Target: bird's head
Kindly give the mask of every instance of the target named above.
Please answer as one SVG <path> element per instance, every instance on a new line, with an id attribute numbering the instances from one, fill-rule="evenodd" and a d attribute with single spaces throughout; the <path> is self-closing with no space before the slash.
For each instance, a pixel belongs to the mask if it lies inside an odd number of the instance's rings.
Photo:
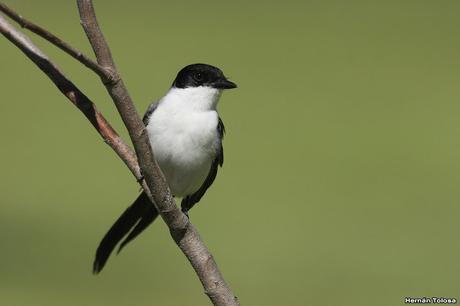
<path id="1" fill-rule="evenodd" d="M 173 87 L 179 88 L 200 87 L 209 87 L 221 90 L 237 88 L 236 84 L 228 80 L 220 69 L 216 67 L 206 64 L 192 64 L 187 66 L 180 70 L 176 77 L 173 83 Z"/>

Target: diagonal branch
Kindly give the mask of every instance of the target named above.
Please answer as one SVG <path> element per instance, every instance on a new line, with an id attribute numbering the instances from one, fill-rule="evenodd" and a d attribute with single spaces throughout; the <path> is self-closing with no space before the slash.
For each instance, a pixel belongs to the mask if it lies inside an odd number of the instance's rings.
<path id="1" fill-rule="evenodd" d="M 10 41 L 15 45 L 45 73 L 56 86 L 86 117 L 108 145 L 111 147 L 124 162 L 137 179 L 142 179 L 136 157 L 132 150 L 123 140 L 97 109 L 94 103 L 70 81 L 56 65 L 35 45 L 31 41 L 28 37 L 16 29 L 0 15 L 0 32 Z"/>
<path id="2" fill-rule="evenodd" d="M 211 254 L 201 239 L 198 233 L 188 219 L 177 207 L 164 177 L 154 157 L 144 125 L 136 110 L 122 79 L 118 73 L 108 45 L 99 27 L 91 0 L 77 0 L 82 25 L 94 51 L 99 64 L 111 70 L 114 75 L 118 75 L 118 79 L 114 82 L 105 85 L 119 112 L 133 142 L 140 166 L 145 177 L 146 182 L 151 192 L 151 199 L 168 227 L 173 238 L 190 262 L 195 270 L 206 292 L 215 306 L 238 306 L 239 302 L 223 278 Z"/>
<path id="3" fill-rule="evenodd" d="M 0 9 L 24 27 L 30 29 L 35 33 L 51 42 L 90 68 L 100 76 L 115 104 L 128 130 L 136 150 L 137 159 L 130 147 L 122 140 L 102 115 L 97 110 L 94 104 L 62 73 L 58 67 L 23 34 L 10 25 L 5 19 L 0 16 L 0 32 L 15 45 L 42 70 L 68 99 L 81 110 L 107 143 L 119 156 L 125 163 L 136 178 L 140 181 L 143 188 L 157 208 L 170 230 L 172 237 L 191 263 L 204 287 L 205 291 L 215 306 L 238 306 L 239 302 L 223 278 L 210 252 L 204 244 L 195 228 L 176 206 L 162 173 L 155 161 L 144 126 L 137 113 L 133 103 L 118 73 L 105 40 L 98 26 L 91 0 L 77 0 L 83 25 L 99 63 L 95 63 L 75 49 L 44 29 L 27 21 L 0 2 Z M 139 167 L 138 160 L 145 176 L 143 181 Z"/>
<path id="4" fill-rule="evenodd" d="M 103 79 L 108 81 L 112 79 L 112 74 L 96 62 L 91 59 L 80 51 L 64 41 L 52 33 L 38 25 L 28 20 L 0 1 L 0 10 L 16 22 L 22 27 L 29 30 L 45 39 L 65 52 L 83 64 L 97 74 Z"/>

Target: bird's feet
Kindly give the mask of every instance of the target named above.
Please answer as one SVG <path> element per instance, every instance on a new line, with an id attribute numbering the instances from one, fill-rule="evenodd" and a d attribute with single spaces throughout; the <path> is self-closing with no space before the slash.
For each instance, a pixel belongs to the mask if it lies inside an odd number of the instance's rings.
<path id="1" fill-rule="evenodd" d="M 142 172 L 142 169 L 139 169 L 140 173 L 140 177 L 135 180 L 140 184 L 142 183 L 142 182 L 145 178 Z"/>
<path id="2" fill-rule="evenodd" d="M 185 214 L 188 219 L 191 219 L 189 217 L 188 210 L 183 208 L 181 209 L 184 214 Z"/>

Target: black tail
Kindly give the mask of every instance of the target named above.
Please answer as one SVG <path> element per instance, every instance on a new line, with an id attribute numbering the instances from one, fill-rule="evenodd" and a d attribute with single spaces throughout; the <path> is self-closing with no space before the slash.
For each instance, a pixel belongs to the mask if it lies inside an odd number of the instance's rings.
<path id="1" fill-rule="evenodd" d="M 150 201 L 145 193 L 143 191 L 130 207 L 128 207 L 112 226 L 100 243 L 97 249 L 95 259 L 93 265 L 93 273 L 97 274 L 102 270 L 105 264 L 116 245 L 129 233 L 128 237 L 122 242 L 118 250 L 119 253 L 124 246 L 136 237 L 155 220 L 158 215 L 157 211 Z"/>

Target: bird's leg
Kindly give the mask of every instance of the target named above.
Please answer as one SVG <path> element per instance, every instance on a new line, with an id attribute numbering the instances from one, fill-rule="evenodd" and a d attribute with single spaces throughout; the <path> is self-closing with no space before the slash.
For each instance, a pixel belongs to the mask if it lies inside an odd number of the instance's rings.
<path id="1" fill-rule="evenodd" d="M 182 207 L 181 209 L 184 214 L 185 214 L 188 219 L 191 219 L 189 218 L 188 209 L 186 207 Z"/>
<path id="2" fill-rule="evenodd" d="M 142 169 L 139 169 L 140 175 L 140 177 L 135 180 L 140 184 L 141 184 L 144 179 L 145 178 L 143 174 Z"/>

